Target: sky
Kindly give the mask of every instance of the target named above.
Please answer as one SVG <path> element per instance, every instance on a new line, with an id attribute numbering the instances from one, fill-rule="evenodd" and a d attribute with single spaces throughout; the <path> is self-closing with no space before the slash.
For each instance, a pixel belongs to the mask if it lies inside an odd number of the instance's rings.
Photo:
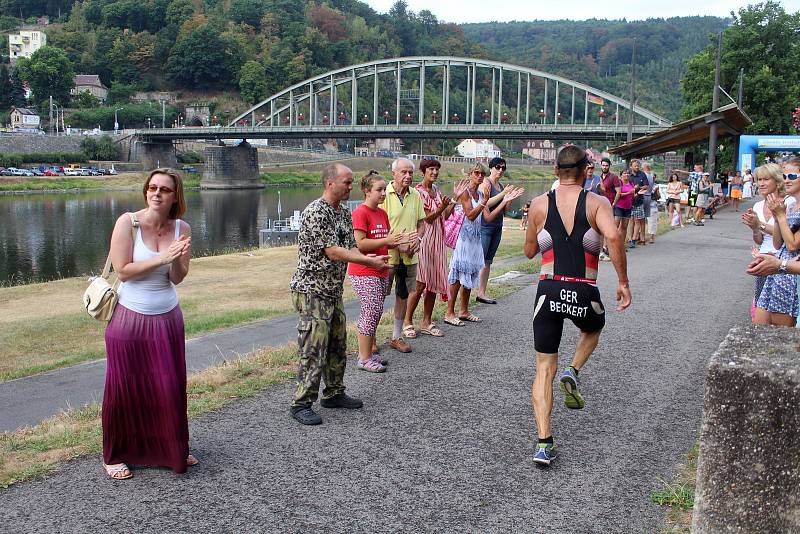
<path id="1" fill-rule="evenodd" d="M 561 19 L 582 20 L 594 18 L 601 19 L 614 19 L 641 20 L 649 18 L 664 18 L 680 16 L 708 15 L 725 17 L 742 7 L 756 3 L 761 0 L 675 0 L 651 3 L 640 0 L 573 0 L 566 4 L 556 2 L 521 0 L 406 0 L 410 10 L 416 12 L 426 9 L 430 11 L 441 21 L 460 23 L 499 21 L 557 20 Z M 363 0 L 379 13 L 387 13 L 395 0 Z M 800 0 L 782 0 L 781 3 L 788 13 L 800 11 Z"/>

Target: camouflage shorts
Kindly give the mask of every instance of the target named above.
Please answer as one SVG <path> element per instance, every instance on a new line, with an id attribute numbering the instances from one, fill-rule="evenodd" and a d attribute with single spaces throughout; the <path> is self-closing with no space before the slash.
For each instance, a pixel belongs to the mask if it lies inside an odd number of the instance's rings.
<path id="1" fill-rule="evenodd" d="M 330 398 L 346 390 L 343 381 L 346 362 L 346 318 L 341 297 L 336 300 L 323 299 L 311 294 L 292 292 L 293 305 L 299 314 L 298 329 L 298 345 L 299 361 L 297 377 L 297 385 L 291 406 L 309 406 L 318 399 L 321 377 L 325 380 L 324 398 Z"/>

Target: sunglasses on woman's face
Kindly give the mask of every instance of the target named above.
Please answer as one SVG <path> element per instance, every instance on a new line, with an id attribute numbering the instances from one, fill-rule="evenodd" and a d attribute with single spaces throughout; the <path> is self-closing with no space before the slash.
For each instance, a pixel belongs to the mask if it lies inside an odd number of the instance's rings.
<path id="1" fill-rule="evenodd" d="M 495 169 L 504 171 L 506 170 L 506 166 L 504 165 L 497 165 L 496 164 Z"/>
<path id="2" fill-rule="evenodd" d="M 147 189 L 148 192 L 154 193 L 159 191 L 163 194 L 170 194 L 175 192 L 174 190 L 168 187 L 164 186 L 159 186 L 154 184 L 150 184 Z"/>
<path id="3" fill-rule="evenodd" d="M 800 174 L 796 173 L 786 173 L 788 174 L 783 174 L 784 179 L 788 180 L 793 181 L 799 178 Z"/>

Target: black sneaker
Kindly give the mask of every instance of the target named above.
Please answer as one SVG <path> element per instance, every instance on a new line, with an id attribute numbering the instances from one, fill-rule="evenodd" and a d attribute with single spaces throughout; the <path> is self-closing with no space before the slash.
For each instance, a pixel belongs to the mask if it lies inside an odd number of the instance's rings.
<path id="1" fill-rule="evenodd" d="M 320 415 L 315 412 L 310 406 L 298 406 L 290 408 L 290 414 L 295 420 L 304 425 L 318 425 L 322 423 L 322 419 Z"/>
<path id="2" fill-rule="evenodd" d="M 334 408 L 357 409 L 363 407 L 363 402 L 359 399 L 347 396 L 344 392 L 327 399 L 323 398 L 320 403 L 322 407 L 329 408 Z"/>

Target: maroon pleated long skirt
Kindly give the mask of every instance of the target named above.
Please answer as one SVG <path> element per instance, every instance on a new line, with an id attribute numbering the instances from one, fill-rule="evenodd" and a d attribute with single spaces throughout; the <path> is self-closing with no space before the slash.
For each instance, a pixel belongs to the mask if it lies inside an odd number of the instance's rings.
<path id="1" fill-rule="evenodd" d="M 188 435 L 184 321 L 179 305 L 167 313 L 156 315 L 139 314 L 118 304 L 105 332 L 107 356 L 107 369 L 102 410 L 103 456 L 105 464 L 123 463 L 169 467 L 177 473 L 185 473 L 188 450 Z"/>

